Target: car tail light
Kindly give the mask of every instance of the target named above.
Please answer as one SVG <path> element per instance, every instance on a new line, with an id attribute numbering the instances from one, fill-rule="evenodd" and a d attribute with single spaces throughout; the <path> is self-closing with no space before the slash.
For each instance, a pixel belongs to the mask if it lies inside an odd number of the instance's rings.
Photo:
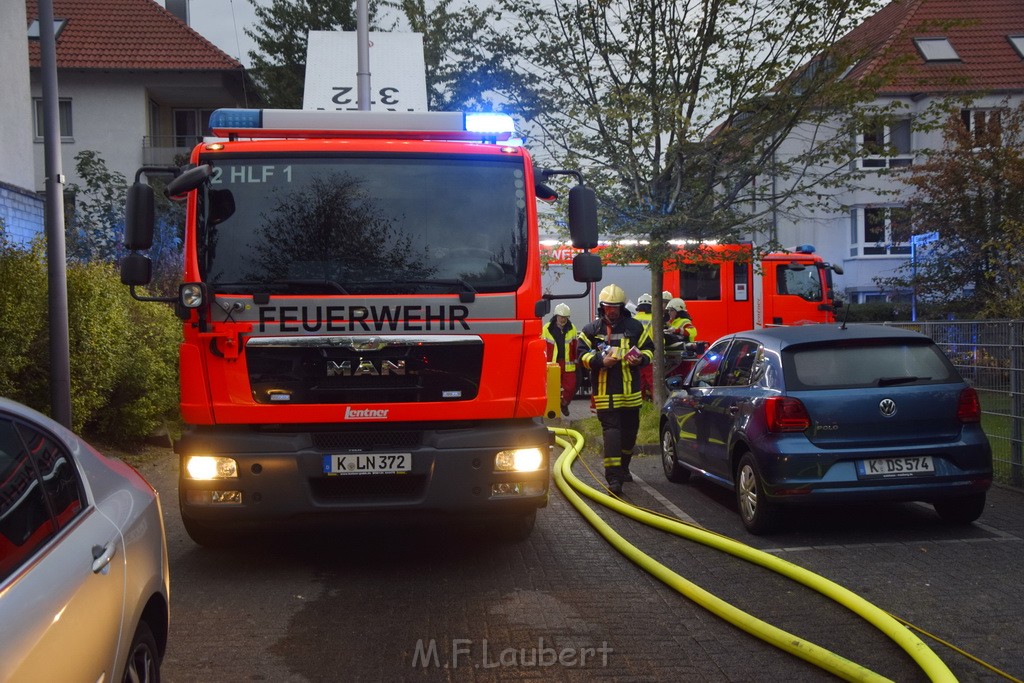
<path id="1" fill-rule="evenodd" d="M 810 427 L 810 419 L 805 407 L 798 399 L 787 397 L 768 397 L 765 402 L 765 414 L 768 431 L 773 433 L 782 432 L 801 432 Z"/>
<path id="2" fill-rule="evenodd" d="M 980 402 L 976 390 L 972 387 L 967 387 L 961 391 L 958 401 L 957 410 L 957 416 L 961 422 L 968 423 L 979 422 L 981 418 L 981 413 Z"/>

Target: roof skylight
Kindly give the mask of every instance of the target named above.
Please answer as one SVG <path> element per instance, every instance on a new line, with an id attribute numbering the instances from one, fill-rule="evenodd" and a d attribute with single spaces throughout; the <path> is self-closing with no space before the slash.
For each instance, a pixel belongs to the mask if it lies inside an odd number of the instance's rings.
<path id="1" fill-rule="evenodd" d="M 1024 35 L 1008 35 L 1007 38 L 1020 57 L 1024 58 Z"/>
<path id="2" fill-rule="evenodd" d="M 960 61 L 959 56 L 947 38 L 943 37 L 935 38 L 915 38 L 914 41 L 917 48 L 926 61 Z"/>

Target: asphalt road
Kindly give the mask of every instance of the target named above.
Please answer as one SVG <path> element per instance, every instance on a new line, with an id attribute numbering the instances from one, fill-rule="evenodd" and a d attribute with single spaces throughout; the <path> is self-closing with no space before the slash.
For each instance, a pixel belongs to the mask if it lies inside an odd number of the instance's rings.
<path id="1" fill-rule="evenodd" d="M 489 681 L 522 680 L 591 681 L 835 681 L 832 676 L 737 629 L 642 571 L 603 540 L 555 489 L 529 540 L 514 545 L 490 540 L 485 531 L 393 526 L 287 534 L 251 540 L 241 547 L 211 550 L 194 545 L 185 534 L 177 512 L 176 461 L 171 454 L 138 467 L 162 494 L 171 565 L 172 629 L 163 671 L 165 681 Z M 1019 678 L 1024 677 L 1024 583 L 1024 493 L 996 488 L 979 523 L 958 529 L 943 526 L 929 506 L 914 504 L 806 512 L 789 516 L 788 530 L 760 539 L 744 533 L 729 495 L 704 484 L 674 485 L 664 480 L 657 455 L 634 459 L 635 483 L 626 485 L 626 498 L 643 507 L 687 518 L 825 576 L 894 614 Z M 599 514 L 639 547 L 696 584 L 758 617 L 896 681 L 928 681 L 912 659 L 886 636 L 839 605 L 790 580 L 708 548 L 603 511 Z M 960 681 L 1006 680 L 923 636 Z M 575 401 L 573 414 L 586 415 L 585 403 Z"/>

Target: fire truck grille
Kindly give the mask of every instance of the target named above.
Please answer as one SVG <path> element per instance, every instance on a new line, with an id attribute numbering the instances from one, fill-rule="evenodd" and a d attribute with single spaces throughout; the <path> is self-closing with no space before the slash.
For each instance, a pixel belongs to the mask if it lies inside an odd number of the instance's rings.
<path id="1" fill-rule="evenodd" d="M 324 451 L 374 451 L 413 450 L 419 448 L 422 441 L 421 434 L 413 432 L 407 432 L 354 431 L 352 432 L 318 432 L 313 434 L 313 448 Z"/>
<path id="2" fill-rule="evenodd" d="M 299 404 L 351 404 L 436 402 L 472 400 L 477 396 L 483 364 L 483 342 L 477 337 L 461 337 L 450 342 L 442 337 L 434 337 L 428 342 L 396 339 L 360 348 L 358 343 L 338 343 L 329 338 L 321 344 L 285 339 L 272 340 L 253 338 L 247 343 L 246 357 L 253 398 L 257 403 L 286 405 Z"/>
<path id="3" fill-rule="evenodd" d="M 371 500 L 390 499 L 417 499 L 422 495 L 426 482 L 426 475 L 405 474 L 401 475 L 374 475 L 322 477 L 310 479 L 309 482 L 313 496 L 317 501 L 328 502 Z"/>

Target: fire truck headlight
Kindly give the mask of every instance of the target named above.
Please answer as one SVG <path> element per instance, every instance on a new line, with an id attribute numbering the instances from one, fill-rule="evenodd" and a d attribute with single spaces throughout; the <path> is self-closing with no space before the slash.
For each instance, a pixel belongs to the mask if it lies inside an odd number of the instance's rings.
<path id="1" fill-rule="evenodd" d="M 179 299 L 183 307 L 190 309 L 199 308 L 204 302 L 204 289 L 201 283 L 186 283 L 181 285 L 179 292 Z"/>
<path id="2" fill-rule="evenodd" d="M 185 466 L 190 479 L 197 480 L 206 480 L 238 478 L 237 462 L 231 458 L 216 456 L 192 456 L 187 459 Z"/>
<path id="3" fill-rule="evenodd" d="M 498 452 L 495 459 L 495 471 L 531 472 L 539 470 L 544 463 L 544 456 L 539 448 L 525 448 Z"/>

